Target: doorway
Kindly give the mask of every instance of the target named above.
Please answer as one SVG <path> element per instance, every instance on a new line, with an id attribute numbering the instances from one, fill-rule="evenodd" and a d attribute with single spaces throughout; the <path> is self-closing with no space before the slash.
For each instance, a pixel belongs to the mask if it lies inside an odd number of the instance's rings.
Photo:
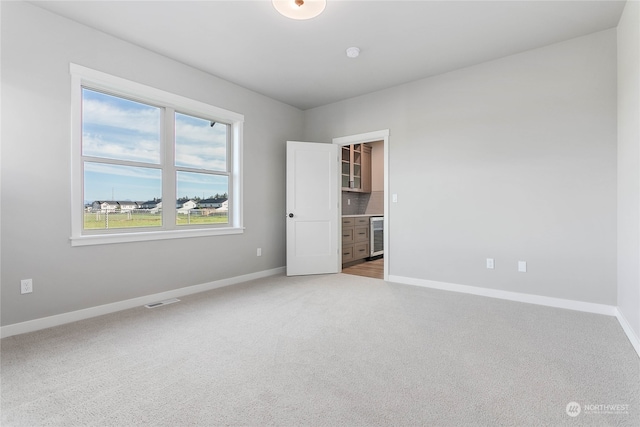
<path id="1" fill-rule="evenodd" d="M 355 217 L 360 225 L 365 217 L 367 222 L 373 217 L 382 218 L 382 229 L 383 253 L 366 258 L 366 262 L 349 262 L 348 254 L 346 259 L 342 258 L 346 262 L 342 271 L 349 274 L 381 278 L 388 281 L 390 256 L 389 249 L 389 175 L 388 171 L 389 145 L 389 129 L 347 136 L 333 139 L 333 143 L 341 146 L 340 152 L 343 147 L 361 144 L 376 148 L 376 153 L 372 152 L 372 156 L 382 156 L 382 177 L 372 181 L 373 185 L 368 196 L 368 200 L 371 204 L 367 203 L 366 207 L 359 206 L 362 211 L 355 212 L 352 206 L 348 207 L 342 204 L 350 202 L 352 194 L 355 198 L 363 192 L 352 192 L 348 190 L 343 193 L 344 183 L 344 177 L 341 169 L 342 186 L 338 189 L 340 193 L 338 198 L 340 205 L 340 211 L 347 214 L 340 223 L 342 236 L 342 222 L 350 223 L 344 218 Z M 345 247 L 345 253 L 349 254 L 350 249 L 348 241 Z M 349 230 L 345 229 L 348 239 Z M 372 243 L 368 246 L 371 251 Z"/>

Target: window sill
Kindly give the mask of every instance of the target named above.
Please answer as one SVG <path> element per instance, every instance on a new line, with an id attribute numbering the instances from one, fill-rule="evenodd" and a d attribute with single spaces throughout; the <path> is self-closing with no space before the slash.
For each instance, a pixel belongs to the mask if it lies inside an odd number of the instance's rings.
<path id="1" fill-rule="evenodd" d="M 219 235 L 242 234 L 245 228 L 237 227 L 229 227 L 227 228 L 178 230 L 152 231 L 112 234 L 90 235 L 73 236 L 70 238 L 71 246 L 86 246 L 122 243 L 162 240 L 186 238 L 214 236 Z"/>

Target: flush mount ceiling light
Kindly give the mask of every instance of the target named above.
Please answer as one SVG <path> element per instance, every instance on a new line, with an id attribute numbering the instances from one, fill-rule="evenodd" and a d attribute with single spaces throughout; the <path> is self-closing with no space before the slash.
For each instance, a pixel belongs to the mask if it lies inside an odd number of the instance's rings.
<path id="1" fill-rule="evenodd" d="M 326 0 L 272 0 L 272 4 L 277 11 L 288 18 L 299 20 L 304 20 L 314 18 L 323 12 L 326 6 Z"/>

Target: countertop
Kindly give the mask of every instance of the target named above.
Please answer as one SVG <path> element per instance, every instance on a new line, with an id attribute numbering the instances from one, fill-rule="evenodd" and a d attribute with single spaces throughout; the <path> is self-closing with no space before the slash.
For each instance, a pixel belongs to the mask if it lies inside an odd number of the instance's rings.
<path id="1" fill-rule="evenodd" d="M 380 217 L 385 215 L 383 214 L 354 214 L 352 215 L 342 215 L 343 219 L 345 217 Z"/>

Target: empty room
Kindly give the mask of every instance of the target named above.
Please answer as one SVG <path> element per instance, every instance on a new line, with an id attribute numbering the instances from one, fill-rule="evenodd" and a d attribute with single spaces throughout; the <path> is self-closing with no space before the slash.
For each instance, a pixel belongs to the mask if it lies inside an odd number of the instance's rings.
<path id="1" fill-rule="evenodd" d="M 336 426 L 640 425 L 640 1 L 360 1 L 338 0 L 180 1 L 97 1 L 0 1 L 0 337 L 0 425 L 5 426 Z"/>

